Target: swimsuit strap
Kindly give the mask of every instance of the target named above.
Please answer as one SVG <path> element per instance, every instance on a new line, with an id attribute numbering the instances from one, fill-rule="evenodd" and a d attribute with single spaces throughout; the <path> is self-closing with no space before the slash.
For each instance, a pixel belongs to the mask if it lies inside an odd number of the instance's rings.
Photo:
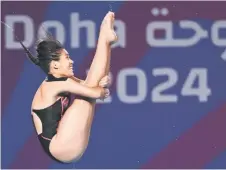
<path id="1" fill-rule="evenodd" d="M 67 77 L 61 77 L 57 78 L 52 75 L 53 74 L 48 74 L 46 80 L 47 82 L 58 81 L 65 81 L 69 78 Z"/>

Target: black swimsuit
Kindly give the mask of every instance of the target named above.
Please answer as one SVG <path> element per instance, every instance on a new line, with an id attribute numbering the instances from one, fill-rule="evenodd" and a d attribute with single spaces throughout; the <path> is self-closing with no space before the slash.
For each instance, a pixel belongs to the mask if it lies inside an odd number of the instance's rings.
<path id="1" fill-rule="evenodd" d="M 56 160 L 52 155 L 50 152 L 49 147 L 51 140 L 53 137 L 57 132 L 58 124 L 65 112 L 68 108 L 70 104 L 70 94 L 61 94 L 60 97 L 55 103 L 48 107 L 43 109 L 35 110 L 37 109 L 32 109 L 32 110 L 40 119 L 42 123 L 42 127 L 43 131 L 42 133 L 38 135 L 39 140 L 43 148 L 47 154 L 55 160 Z M 47 80 L 48 82 L 53 81 L 64 81 L 68 79 L 66 78 L 56 78 L 51 75 L 48 75 Z"/>

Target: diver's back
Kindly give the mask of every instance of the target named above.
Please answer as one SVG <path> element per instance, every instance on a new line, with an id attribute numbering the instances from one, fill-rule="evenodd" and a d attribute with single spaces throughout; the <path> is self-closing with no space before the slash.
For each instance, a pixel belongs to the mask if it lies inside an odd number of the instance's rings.
<path id="1" fill-rule="evenodd" d="M 63 115 L 68 106 L 69 102 L 69 97 L 68 95 L 64 95 L 54 96 L 55 92 L 53 86 L 54 88 L 54 83 L 50 82 L 43 82 L 40 86 L 35 95 L 34 98 L 32 105 L 32 112 L 33 118 L 38 134 L 42 133 L 46 138 L 52 138 L 56 131 L 58 124 L 58 123 Z M 62 105 L 65 104 L 65 103 L 67 99 L 67 103 L 66 106 Z"/>
<path id="2" fill-rule="evenodd" d="M 33 99 L 32 105 L 32 109 L 38 110 L 41 109 L 45 108 L 51 105 L 57 101 L 58 99 L 57 95 L 56 97 L 55 94 L 54 87 L 54 83 L 50 82 L 43 82 L 38 89 Z"/>

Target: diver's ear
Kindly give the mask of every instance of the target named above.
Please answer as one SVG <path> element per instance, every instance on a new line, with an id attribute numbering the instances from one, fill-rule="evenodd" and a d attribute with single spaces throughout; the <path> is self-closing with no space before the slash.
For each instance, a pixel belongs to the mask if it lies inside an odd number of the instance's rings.
<path id="1" fill-rule="evenodd" d="M 55 69 L 59 69 L 60 63 L 57 61 L 52 61 L 52 67 Z"/>

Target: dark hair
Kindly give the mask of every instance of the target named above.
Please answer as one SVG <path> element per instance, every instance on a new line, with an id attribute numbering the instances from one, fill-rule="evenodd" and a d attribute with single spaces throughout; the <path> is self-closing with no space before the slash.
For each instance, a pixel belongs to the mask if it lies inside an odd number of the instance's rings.
<path id="1" fill-rule="evenodd" d="M 44 72 L 48 74 L 49 70 L 49 65 L 52 60 L 57 61 L 60 59 L 61 49 L 62 51 L 63 47 L 59 41 L 55 40 L 46 39 L 38 43 L 37 48 L 36 50 L 38 54 L 37 57 L 39 61 L 39 64 L 38 64 L 42 69 Z"/>
<path id="2" fill-rule="evenodd" d="M 63 47 L 59 41 L 48 38 L 45 39 L 44 39 L 37 41 L 37 47 L 36 49 L 37 53 L 37 57 L 33 56 L 30 51 L 26 48 L 22 42 L 20 40 L 20 43 L 24 49 L 29 59 L 36 65 L 40 66 L 40 67 L 47 75 L 49 72 L 49 67 L 50 63 L 52 60 L 57 61 L 60 59 L 61 49 L 62 51 Z"/>

